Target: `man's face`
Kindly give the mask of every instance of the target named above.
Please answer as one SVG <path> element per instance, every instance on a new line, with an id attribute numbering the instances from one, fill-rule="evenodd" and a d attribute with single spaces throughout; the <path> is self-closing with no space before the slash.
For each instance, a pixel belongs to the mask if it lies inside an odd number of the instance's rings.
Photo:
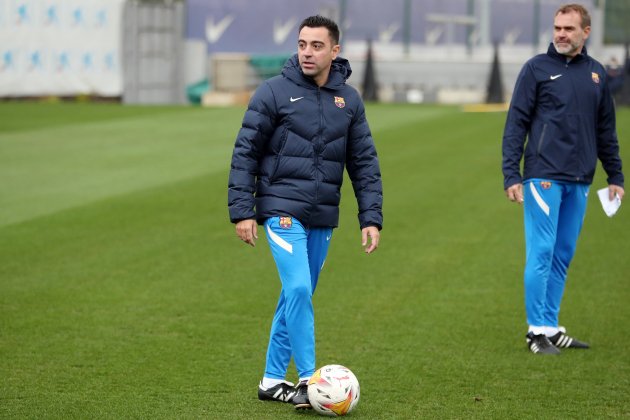
<path id="1" fill-rule="evenodd" d="M 581 22 L 581 17 L 579 13 L 575 11 L 557 14 L 554 19 L 554 38 L 553 42 L 558 53 L 571 57 L 573 57 L 580 53 L 584 44 L 590 33 L 590 26 L 582 29 Z"/>
<path id="2" fill-rule="evenodd" d="M 323 27 L 312 27 L 304 26 L 299 34 L 298 47 L 298 55 L 300 67 L 305 75 L 312 77 L 319 86 L 326 84 L 332 61 L 338 56 L 340 45 L 333 45 L 327 28 Z"/>

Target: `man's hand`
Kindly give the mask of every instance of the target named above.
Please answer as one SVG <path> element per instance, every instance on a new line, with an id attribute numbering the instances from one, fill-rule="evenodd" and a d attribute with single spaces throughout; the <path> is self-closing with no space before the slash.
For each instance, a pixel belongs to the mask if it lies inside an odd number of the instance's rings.
<path id="1" fill-rule="evenodd" d="M 239 238 L 246 243 L 250 244 L 251 246 L 255 246 L 255 242 L 258 238 L 257 233 L 257 225 L 256 220 L 252 219 L 246 219 L 241 221 L 236 224 L 236 233 Z"/>
<path id="2" fill-rule="evenodd" d="M 609 190 L 609 201 L 613 201 L 616 193 L 618 195 L 620 200 L 623 199 L 624 193 L 624 188 L 616 185 L 615 185 L 610 184 L 608 188 Z"/>
<path id="3" fill-rule="evenodd" d="M 516 203 L 522 204 L 523 202 L 523 187 L 521 183 L 519 183 L 511 186 L 506 189 L 505 192 L 508 199 L 513 202 L 518 202 Z"/>
<path id="4" fill-rule="evenodd" d="M 377 227 L 373 226 L 369 226 L 362 229 L 362 245 L 364 248 L 366 253 L 370 254 L 378 248 L 379 243 L 380 233 Z M 368 237 L 371 239 L 369 246 L 368 244 Z"/>

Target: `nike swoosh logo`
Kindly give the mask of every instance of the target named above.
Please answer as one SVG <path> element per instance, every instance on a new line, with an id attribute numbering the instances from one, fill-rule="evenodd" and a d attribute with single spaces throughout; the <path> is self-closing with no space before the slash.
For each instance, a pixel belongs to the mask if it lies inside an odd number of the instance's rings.
<path id="1" fill-rule="evenodd" d="M 212 44 L 216 43 L 222 36 L 234 20 L 234 16 L 228 15 L 216 23 L 214 21 L 214 17 L 211 17 L 206 20 L 206 39 Z"/>
<path id="2" fill-rule="evenodd" d="M 550 76 L 550 80 L 554 80 L 562 76 L 562 74 L 558 74 L 556 75 L 552 75 Z"/>
<path id="3" fill-rule="evenodd" d="M 326 236 L 326 240 L 329 241 L 330 241 L 331 237 L 331 235 L 327 235 L 329 236 Z"/>
<path id="4" fill-rule="evenodd" d="M 283 23 L 277 20 L 274 23 L 273 32 L 273 36 L 274 42 L 278 45 L 282 45 L 290 34 L 294 26 L 297 22 L 296 18 L 291 17 L 287 22 Z"/>
<path id="5" fill-rule="evenodd" d="M 290 101 L 293 102 L 295 102 L 301 99 L 303 99 L 303 97 L 298 97 L 296 98 L 290 97 Z"/>

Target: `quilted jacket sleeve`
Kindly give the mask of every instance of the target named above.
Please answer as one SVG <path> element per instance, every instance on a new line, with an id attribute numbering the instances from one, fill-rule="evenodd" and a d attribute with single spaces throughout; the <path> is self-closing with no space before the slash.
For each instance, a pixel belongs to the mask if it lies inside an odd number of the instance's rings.
<path id="1" fill-rule="evenodd" d="M 257 90 L 251 99 L 235 142 L 228 183 L 228 205 L 230 220 L 234 223 L 246 219 L 254 219 L 256 215 L 255 208 L 256 179 L 259 171 L 259 162 L 267 142 L 274 130 L 276 110 L 273 93 L 268 83 L 263 83 Z"/>
<path id="2" fill-rule="evenodd" d="M 597 151 L 598 157 L 602 163 L 602 165 L 608 176 L 607 183 L 624 187 L 624 176 L 622 172 L 622 162 L 619 153 L 619 146 L 616 131 L 616 119 L 613 99 L 607 84 L 599 107 L 598 124 Z"/>
<path id="3" fill-rule="evenodd" d="M 375 226 L 380 230 L 383 225 L 382 205 L 383 197 L 381 174 L 375 145 L 367 122 L 363 103 L 359 102 L 357 113 L 349 129 L 349 134 L 347 146 L 347 169 L 352 183 L 358 206 L 358 215 L 360 227 Z"/>
<path id="4" fill-rule="evenodd" d="M 536 81 L 533 72 L 528 62 L 522 69 L 517 79 L 512 98 L 507 118 L 503 136 L 502 149 L 503 160 L 502 161 L 502 167 L 504 178 L 504 189 L 523 181 L 520 172 L 520 162 L 523 156 L 525 142 L 531 123 L 531 116 L 536 103 Z"/>

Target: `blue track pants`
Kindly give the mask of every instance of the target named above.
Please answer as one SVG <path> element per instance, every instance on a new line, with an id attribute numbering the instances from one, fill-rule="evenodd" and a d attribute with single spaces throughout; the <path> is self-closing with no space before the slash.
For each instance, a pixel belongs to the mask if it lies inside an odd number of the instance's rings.
<path id="1" fill-rule="evenodd" d="M 332 233 L 332 228 L 313 228 L 307 229 L 295 218 L 273 217 L 266 220 L 264 227 L 267 237 L 279 274 L 282 287 L 272 324 L 266 360 L 265 377 L 276 379 L 284 379 L 292 355 L 300 378 L 310 377 L 315 369 L 315 348 L 314 315 L 312 299 L 318 280 L 319 275 L 327 254 Z"/>
<path id="2" fill-rule="evenodd" d="M 574 255 L 578 238 L 585 216 L 589 185 L 580 183 L 569 183 L 539 179 L 529 179 L 524 184 L 524 209 L 526 252 L 526 260 L 524 277 L 525 289 L 525 302 L 527 321 L 530 327 L 557 327 L 561 301 L 564 290 L 568 267 Z"/>

